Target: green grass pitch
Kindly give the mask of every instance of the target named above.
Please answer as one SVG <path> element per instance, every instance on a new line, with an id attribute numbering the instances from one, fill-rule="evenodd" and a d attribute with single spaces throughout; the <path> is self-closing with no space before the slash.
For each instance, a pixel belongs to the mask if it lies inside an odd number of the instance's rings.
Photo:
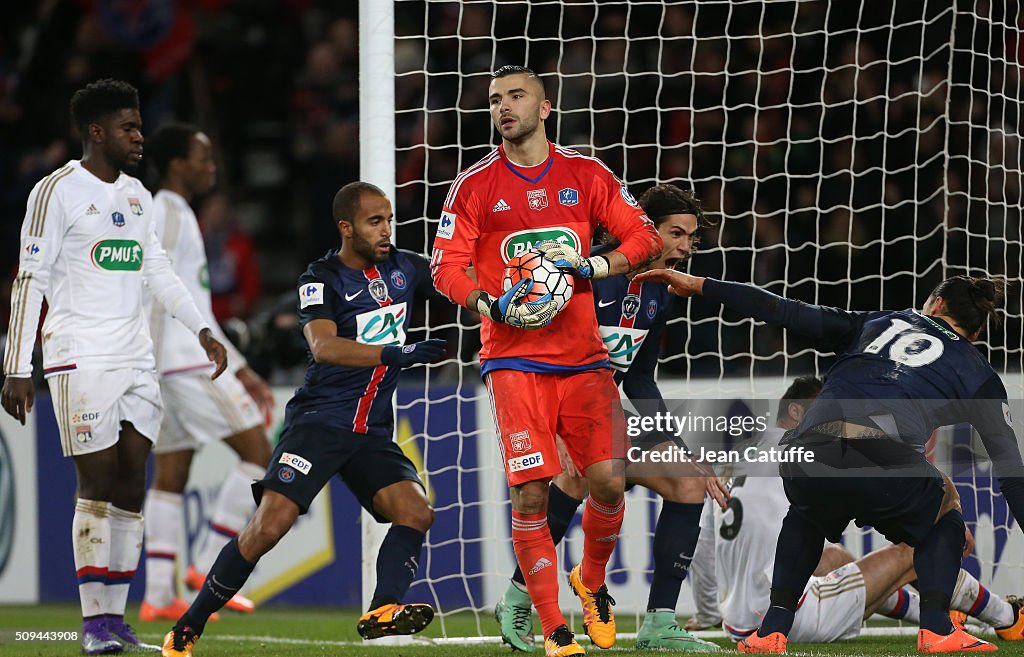
<path id="1" fill-rule="evenodd" d="M 406 646 L 381 646 L 360 640 L 355 630 L 357 611 L 316 608 L 266 607 L 249 616 L 223 612 L 223 620 L 210 624 L 196 648 L 195 657 L 449 657 L 475 657 L 508 656 L 513 654 L 507 647 L 496 643 L 462 644 L 447 643 Z M 72 605 L 40 605 L 36 606 L 0 606 L 0 655 L 7 657 L 51 657 L 79 655 L 79 646 L 76 642 L 14 641 L 14 632 L 28 630 L 80 631 L 79 609 Z M 915 637 L 907 635 L 862 637 L 854 641 L 832 644 L 791 644 L 789 653 L 799 655 L 917 655 Z M 473 615 L 465 614 L 444 619 L 448 636 L 470 636 L 479 633 Z M 171 623 L 136 623 L 136 629 L 144 640 L 158 644 Z M 592 654 L 636 655 L 667 654 L 633 650 L 631 640 L 622 640 L 611 652 L 592 648 L 585 638 L 580 642 Z M 997 641 L 1000 655 L 1024 657 L 1024 642 L 1013 643 Z M 619 618 L 619 630 L 627 634 L 636 630 L 632 614 Z M 490 615 L 482 615 L 481 628 L 485 634 L 496 635 L 497 629 Z M 422 636 L 429 639 L 441 637 L 441 624 L 436 620 Z M 736 655 L 734 645 L 726 639 L 714 639 L 730 653 Z M 544 655 L 541 649 L 532 654 Z"/>

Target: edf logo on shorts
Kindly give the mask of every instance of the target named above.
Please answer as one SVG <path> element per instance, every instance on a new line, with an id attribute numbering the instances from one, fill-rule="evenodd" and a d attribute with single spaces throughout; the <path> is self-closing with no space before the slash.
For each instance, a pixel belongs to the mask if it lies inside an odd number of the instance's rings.
<path id="1" fill-rule="evenodd" d="M 318 305 L 323 304 L 324 300 L 323 295 L 324 287 L 324 283 L 308 283 L 299 287 L 298 291 L 300 299 L 300 310 L 312 305 Z"/>
<path id="2" fill-rule="evenodd" d="M 296 470 L 304 475 L 308 475 L 311 468 L 311 463 L 300 456 L 286 452 L 283 452 L 278 462 L 292 467 Z"/>
<path id="3" fill-rule="evenodd" d="M 510 472 L 515 472 L 530 469 L 544 465 L 543 454 L 538 452 L 512 458 L 507 461 Z"/>

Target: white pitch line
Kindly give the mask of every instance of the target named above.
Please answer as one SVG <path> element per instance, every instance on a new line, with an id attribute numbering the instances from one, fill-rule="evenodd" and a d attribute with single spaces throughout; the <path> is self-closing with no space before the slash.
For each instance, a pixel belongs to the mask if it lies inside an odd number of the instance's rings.
<path id="1" fill-rule="evenodd" d="M 395 646 L 367 641 L 343 641 L 324 639 L 305 639 L 263 635 L 226 635 L 212 634 L 203 637 L 203 641 L 258 642 L 272 644 L 297 645 L 315 645 L 345 647 L 359 646 L 371 648 L 386 648 Z M 478 636 L 476 637 L 455 637 L 443 638 L 409 637 L 411 644 L 423 647 L 457 644 L 465 645 L 482 644 L 501 644 L 501 636 Z M 907 636 L 916 634 L 916 628 L 908 627 L 870 627 L 862 629 L 861 636 Z M 725 634 L 722 630 L 696 632 L 695 635 L 702 638 L 725 638 Z M 619 633 L 616 638 L 627 639 L 635 639 L 636 633 Z M 147 638 L 162 639 L 164 635 L 152 634 L 142 634 Z M 793 655 L 819 655 L 825 653 L 801 652 Z"/>

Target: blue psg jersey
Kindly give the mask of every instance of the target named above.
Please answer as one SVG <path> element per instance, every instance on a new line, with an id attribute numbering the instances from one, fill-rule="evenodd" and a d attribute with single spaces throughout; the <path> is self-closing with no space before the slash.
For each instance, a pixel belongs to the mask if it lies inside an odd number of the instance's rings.
<path id="1" fill-rule="evenodd" d="M 935 428 L 962 422 L 972 423 L 981 432 L 995 421 L 996 432 L 1004 433 L 1007 428 L 1000 405 L 1006 398 L 1005 389 L 992 367 L 969 341 L 956 333 L 941 319 L 925 316 L 912 309 L 849 314 L 847 336 L 853 340 L 828 372 L 823 390 L 802 421 L 801 430 L 832 420 L 845 419 L 868 426 L 874 426 L 922 450 Z"/>
<path id="2" fill-rule="evenodd" d="M 660 339 L 667 317 L 671 298 L 666 285 L 658 283 L 637 283 L 622 274 L 593 282 L 595 306 L 601 337 L 607 347 L 616 382 L 621 384 L 626 395 L 630 400 L 649 399 L 661 399 L 655 380 L 655 370 L 660 349 Z"/>
<path id="3" fill-rule="evenodd" d="M 411 252 L 393 249 L 389 260 L 363 270 L 351 269 L 340 262 L 336 249 L 313 262 L 299 278 L 299 324 L 303 327 L 313 319 L 326 319 L 336 323 L 338 336 L 364 344 L 382 346 L 403 345 L 406 341 L 414 296 L 427 298 L 435 295 L 426 258 Z M 390 435 L 393 430 L 393 394 L 402 368 L 383 366 L 354 368 L 315 362 L 307 345 L 308 366 L 304 382 L 287 405 L 286 426 L 304 423 L 327 424 L 367 435 Z"/>

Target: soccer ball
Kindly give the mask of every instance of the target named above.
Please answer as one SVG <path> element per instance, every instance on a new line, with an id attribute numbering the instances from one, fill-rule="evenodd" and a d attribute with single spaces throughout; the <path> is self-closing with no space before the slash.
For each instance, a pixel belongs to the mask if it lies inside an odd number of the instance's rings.
<path id="1" fill-rule="evenodd" d="M 539 252 L 532 250 L 524 254 L 510 259 L 505 269 L 503 283 L 503 290 L 507 291 L 525 277 L 535 281 L 531 291 L 521 298 L 521 302 L 527 302 L 536 301 L 550 292 L 557 305 L 557 311 L 561 311 L 571 298 L 573 291 L 573 279 L 571 275 L 557 268 L 553 262 L 542 257 Z"/>

